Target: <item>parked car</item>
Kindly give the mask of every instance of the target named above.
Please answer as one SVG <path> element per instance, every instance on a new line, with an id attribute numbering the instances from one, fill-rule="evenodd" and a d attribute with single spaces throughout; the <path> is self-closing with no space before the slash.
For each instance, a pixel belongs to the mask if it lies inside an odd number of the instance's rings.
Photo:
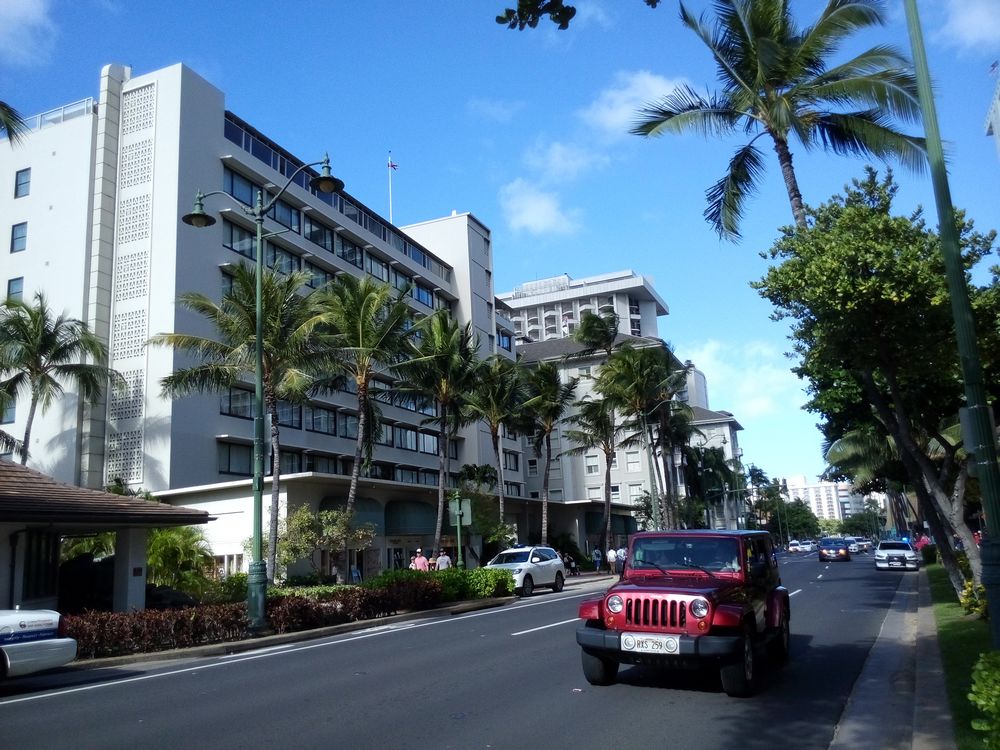
<path id="1" fill-rule="evenodd" d="M 787 546 L 787 552 L 792 553 L 796 553 L 800 551 L 800 542 L 797 540 L 791 540 Z"/>
<path id="2" fill-rule="evenodd" d="M 909 542 L 885 540 L 880 542 L 875 552 L 875 566 L 878 570 L 901 569 L 920 570 L 920 555 Z"/>
<path id="3" fill-rule="evenodd" d="M 811 540 L 799 541 L 799 550 L 804 553 L 812 552 L 815 551 L 815 543 Z"/>
<path id="4" fill-rule="evenodd" d="M 639 664 L 669 669 L 696 666 L 718 670 L 726 694 L 739 697 L 750 696 L 758 685 L 758 650 L 765 645 L 776 663 L 783 664 L 789 657 L 790 600 L 788 590 L 782 586 L 769 533 L 758 531 L 678 530 L 636 533 L 631 537 L 628 558 L 621 580 L 600 596 L 583 601 L 577 611 L 581 621 L 576 632 L 585 679 L 594 686 L 614 683 L 621 664 Z"/>
<path id="5" fill-rule="evenodd" d="M 0 610 L 0 677 L 15 677 L 62 666 L 74 660 L 77 652 L 77 645 L 74 639 L 61 636 L 61 614 L 51 610 Z"/>
<path id="6" fill-rule="evenodd" d="M 849 546 L 845 539 L 837 537 L 827 537 L 820 540 L 818 548 L 818 558 L 820 562 L 835 560 L 840 560 L 849 561 L 851 558 Z"/>
<path id="7" fill-rule="evenodd" d="M 515 581 L 515 592 L 522 596 L 530 596 L 536 587 L 548 587 L 557 593 L 563 589 L 566 572 L 561 556 L 552 548 L 541 546 L 520 546 L 505 550 L 494 557 L 485 567 L 505 569 L 511 572 Z"/>

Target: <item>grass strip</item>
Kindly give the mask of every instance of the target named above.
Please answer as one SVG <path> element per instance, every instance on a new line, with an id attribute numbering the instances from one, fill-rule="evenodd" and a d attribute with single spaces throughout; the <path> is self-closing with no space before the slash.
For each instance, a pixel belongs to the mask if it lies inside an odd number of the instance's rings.
<path id="1" fill-rule="evenodd" d="M 938 630 L 938 640 L 942 658 L 945 682 L 954 724 L 954 734 L 958 750 L 982 750 L 984 735 L 972 729 L 971 720 L 982 717 L 968 699 L 972 669 L 981 653 L 990 649 L 990 635 L 987 622 L 964 613 L 953 588 L 942 565 L 936 563 L 926 566 L 935 617 Z"/>

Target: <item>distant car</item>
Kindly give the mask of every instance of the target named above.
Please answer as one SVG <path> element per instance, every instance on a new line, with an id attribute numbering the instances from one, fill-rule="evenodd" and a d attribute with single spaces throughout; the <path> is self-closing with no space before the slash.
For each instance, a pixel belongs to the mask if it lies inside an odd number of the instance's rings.
<path id="1" fill-rule="evenodd" d="M 859 552 L 867 552 L 871 550 L 872 546 L 871 542 L 867 539 L 862 537 L 852 537 L 853 541 L 857 544 Z"/>
<path id="2" fill-rule="evenodd" d="M 485 567 L 489 568 L 509 570 L 515 579 L 515 592 L 524 597 L 530 596 L 536 587 L 548 587 L 557 592 L 563 590 L 566 572 L 561 556 L 553 548 L 541 546 L 520 546 L 505 550 L 494 557 Z"/>
<path id="3" fill-rule="evenodd" d="M 858 543 L 852 538 L 849 537 L 844 540 L 847 545 L 848 545 L 848 549 L 851 554 L 856 554 L 860 552 L 860 547 Z"/>
<path id="4" fill-rule="evenodd" d="M 917 551 L 907 542 L 886 540 L 880 542 L 875 552 L 875 567 L 879 570 L 897 569 L 902 570 L 919 570 L 920 564 L 920 557 Z"/>
<path id="5" fill-rule="evenodd" d="M 818 558 L 820 562 L 841 560 L 848 561 L 851 559 L 849 546 L 846 540 L 842 538 L 830 537 L 821 539 L 818 549 Z"/>
<path id="6" fill-rule="evenodd" d="M 0 677 L 14 677 L 63 666 L 75 659 L 77 651 L 76 640 L 62 636 L 61 616 L 58 612 L 50 610 L 0 610 Z"/>
<path id="7" fill-rule="evenodd" d="M 815 551 L 815 543 L 811 540 L 799 541 L 799 551 L 806 553 Z"/>
<path id="8" fill-rule="evenodd" d="M 791 540 L 787 546 L 787 551 L 790 553 L 796 553 L 800 551 L 800 542 L 797 540 Z"/>

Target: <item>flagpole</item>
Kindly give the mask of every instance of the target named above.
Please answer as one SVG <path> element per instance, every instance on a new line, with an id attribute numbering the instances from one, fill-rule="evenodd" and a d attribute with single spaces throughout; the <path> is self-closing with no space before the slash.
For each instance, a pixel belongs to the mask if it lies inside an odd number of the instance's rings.
<path id="1" fill-rule="evenodd" d="M 393 223 L 392 198 L 392 177 L 393 167 L 391 155 L 391 149 L 388 153 L 387 167 L 388 177 L 389 214 L 389 220 L 391 226 Z"/>

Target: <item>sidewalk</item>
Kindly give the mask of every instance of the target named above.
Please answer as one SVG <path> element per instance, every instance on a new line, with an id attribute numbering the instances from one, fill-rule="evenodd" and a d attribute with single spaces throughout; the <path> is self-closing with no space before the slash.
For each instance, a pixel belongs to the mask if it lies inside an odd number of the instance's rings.
<path id="1" fill-rule="evenodd" d="M 879 633 L 849 698 L 835 732 L 830 750 L 855 750 L 859 748 L 883 748 L 887 750 L 954 750 L 955 743 L 952 731 L 952 719 L 945 688 L 935 622 L 926 572 L 922 569 L 917 574 L 904 574 Z"/>

